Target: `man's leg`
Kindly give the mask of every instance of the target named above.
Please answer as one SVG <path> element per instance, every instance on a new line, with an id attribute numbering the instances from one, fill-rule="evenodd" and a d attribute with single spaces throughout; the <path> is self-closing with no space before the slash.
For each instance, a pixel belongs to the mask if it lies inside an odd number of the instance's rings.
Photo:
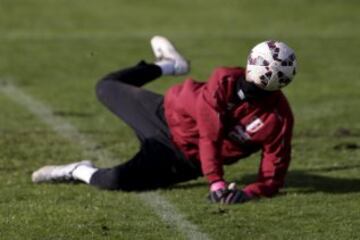
<path id="1" fill-rule="evenodd" d="M 168 131 L 164 123 L 156 120 L 157 114 L 161 109 L 163 101 L 163 96 L 139 87 L 140 86 L 155 79 L 161 75 L 161 70 L 157 65 L 140 62 L 138 65 L 109 74 L 99 81 L 96 87 L 96 91 L 98 98 L 107 108 L 131 127 L 135 132 L 141 141 L 145 139 Z"/>
<path id="2" fill-rule="evenodd" d="M 161 67 L 155 64 L 150 63 L 146 63 L 146 62 L 142 60 L 137 65 L 119 70 L 111 73 L 102 78 L 99 83 L 100 84 L 105 81 L 111 81 L 123 83 L 137 87 L 140 87 L 149 82 L 156 79 L 163 75 L 162 72 Z"/>
<path id="3" fill-rule="evenodd" d="M 177 154 L 174 150 L 163 144 L 155 139 L 147 139 L 142 145 L 140 150 L 130 161 L 111 168 L 101 169 L 94 173 L 90 181 L 91 185 L 104 189 L 113 190 L 136 191 L 155 189 L 163 187 L 167 187 L 173 184 L 190 180 L 195 179 L 201 175 L 200 165 L 195 166 L 187 160 L 183 158 L 181 154 Z"/>
<path id="4" fill-rule="evenodd" d="M 194 179 L 202 175 L 200 164 L 195 164 L 186 159 L 179 151 L 164 144 L 155 139 L 146 139 L 143 143 L 139 152 L 129 161 L 111 168 L 98 169 L 92 165 L 90 161 L 85 161 L 57 166 L 46 166 L 34 172 L 31 179 L 36 183 L 47 182 L 62 182 L 78 180 L 102 189 L 113 190 L 136 191 L 153 189 L 170 186 L 170 185 Z"/>
<path id="5" fill-rule="evenodd" d="M 128 68 L 109 74 L 99 81 L 96 88 L 96 92 L 99 100 L 111 111 L 123 120 L 134 129 L 140 139 L 141 140 L 157 135 L 159 131 L 163 134 L 168 130 L 164 128 L 164 123 L 156 121 L 148 117 L 155 113 L 156 115 L 162 105 L 163 98 L 161 95 L 139 88 L 149 82 L 163 75 L 182 75 L 188 73 L 190 66 L 183 56 L 179 53 L 171 42 L 165 38 L 160 36 L 156 36 L 151 39 L 151 44 L 156 60 L 154 64 L 148 64 L 143 61 L 133 67 Z"/>

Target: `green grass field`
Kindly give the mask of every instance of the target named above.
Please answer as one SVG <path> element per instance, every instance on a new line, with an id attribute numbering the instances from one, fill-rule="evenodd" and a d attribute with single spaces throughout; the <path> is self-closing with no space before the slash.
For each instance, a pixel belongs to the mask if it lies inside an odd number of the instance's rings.
<path id="1" fill-rule="evenodd" d="M 223 207 L 208 204 L 205 198 L 209 189 L 203 179 L 154 192 L 172 204 L 183 217 L 210 239 L 360 239 L 360 67 L 359 49 L 360 35 L 360 2 L 355 0 L 335 0 L 301 1 L 229 0 L 225 1 L 207 0 L 157 0 L 151 1 L 109 0 L 105 1 L 87 0 L 0 0 L 0 89 L 10 83 L 52 110 L 53 115 L 75 126 L 81 134 L 97 142 L 102 149 L 113 154 L 118 160 L 92 158 L 99 167 L 127 160 L 136 152 L 138 145 L 134 134 L 95 99 L 94 85 L 100 77 L 110 71 L 136 63 L 141 58 L 153 60 L 148 40 L 155 34 L 165 35 L 175 42 L 192 63 L 192 77 L 205 80 L 213 68 L 220 65 L 244 65 L 249 49 L 258 42 L 268 39 L 281 39 L 297 51 L 299 67 L 295 81 L 284 91 L 293 107 L 296 123 L 293 144 L 293 158 L 283 194 L 271 199 L 264 199 L 242 205 Z M 33 171 L 45 164 L 58 164 L 76 161 L 85 158 L 83 147 L 60 135 L 25 107 L 0 90 L 0 240 L 37 239 L 188 239 L 188 235 L 175 224 L 162 220 L 156 209 L 146 204 L 138 193 L 111 192 L 103 191 L 81 184 L 33 185 L 30 178 Z M 259 162 L 259 154 L 225 169 L 227 179 L 244 185 L 254 180 Z M 183 81 L 179 78 L 162 78 L 146 87 L 162 94 L 172 84 Z"/>

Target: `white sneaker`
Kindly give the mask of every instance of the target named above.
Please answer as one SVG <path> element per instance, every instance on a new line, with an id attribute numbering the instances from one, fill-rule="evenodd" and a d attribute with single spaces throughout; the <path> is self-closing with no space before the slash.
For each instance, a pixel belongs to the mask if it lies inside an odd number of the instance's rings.
<path id="1" fill-rule="evenodd" d="M 32 173 L 32 182 L 36 183 L 49 182 L 57 182 L 68 181 L 72 181 L 76 180 L 72 174 L 75 169 L 80 166 L 85 166 L 94 167 L 94 166 L 91 161 L 87 160 L 83 160 L 83 161 L 73 163 L 65 165 L 50 166 L 45 166 Z"/>
<path id="2" fill-rule="evenodd" d="M 151 46 L 154 54 L 156 58 L 157 59 L 155 63 L 160 64 L 161 66 L 162 62 L 169 63 L 171 62 L 174 66 L 173 71 L 168 74 L 173 75 L 182 75 L 187 74 L 190 70 L 190 66 L 187 60 L 178 52 L 174 46 L 167 38 L 160 36 L 154 36 L 151 40 Z"/>

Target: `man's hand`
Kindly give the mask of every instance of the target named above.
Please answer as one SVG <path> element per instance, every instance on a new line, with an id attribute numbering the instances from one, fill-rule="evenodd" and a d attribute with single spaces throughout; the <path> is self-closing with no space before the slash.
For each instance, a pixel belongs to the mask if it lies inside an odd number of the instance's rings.
<path id="1" fill-rule="evenodd" d="M 250 198 L 250 197 L 246 195 L 247 194 L 242 191 L 237 189 L 236 184 L 234 183 L 230 183 L 226 188 L 226 184 L 223 182 L 222 186 L 217 188 L 212 186 L 211 187 L 212 190 L 210 191 L 209 198 L 212 203 L 233 204 L 239 203 L 243 203 L 251 199 Z M 218 184 L 219 186 L 222 184 Z"/>

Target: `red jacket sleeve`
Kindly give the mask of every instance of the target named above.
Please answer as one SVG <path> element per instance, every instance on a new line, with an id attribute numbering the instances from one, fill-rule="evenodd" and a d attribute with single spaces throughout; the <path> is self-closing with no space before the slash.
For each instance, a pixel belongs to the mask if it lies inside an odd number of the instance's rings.
<path id="1" fill-rule="evenodd" d="M 221 157 L 221 149 L 223 138 L 223 120 L 229 99 L 233 96 L 234 85 L 237 79 L 245 73 L 242 68 L 217 68 L 213 72 L 197 100 L 196 107 L 196 119 L 199 132 L 199 152 L 202 171 L 210 183 L 218 180 L 222 180 L 224 175 L 223 168 L 223 160 Z"/>
<path id="2" fill-rule="evenodd" d="M 221 120 L 223 114 L 222 110 L 226 109 L 226 102 L 223 83 L 227 80 L 224 77 L 224 69 L 220 68 L 214 71 L 200 95 L 197 101 L 196 106 L 197 111 L 196 114 L 197 125 L 199 132 L 199 152 L 202 171 L 207 178 L 209 182 L 214 182 L 223 178 L 223 163 L 220 154 L 223 137 L 223 126 Z"/>
<path id="3" fill-rule="evenodd" d="M 279 192 L 279 188 L 283 187 L 285 178 L 291 158 L 291 143 L 293 124 L 293 116 L 290 109 L 287 104 L 285 98 L 284 101 L 283 107 L 285 111 L 281 117 L 278 113 L 278 121 L 273 131 L 265 141 L 262 150 L 262 157 L 259 169 L 258 178 L 256 182 L 246 186 L 243 190 L 251 196 L 256 197 L 265 196 L 270 197 Z"/>

